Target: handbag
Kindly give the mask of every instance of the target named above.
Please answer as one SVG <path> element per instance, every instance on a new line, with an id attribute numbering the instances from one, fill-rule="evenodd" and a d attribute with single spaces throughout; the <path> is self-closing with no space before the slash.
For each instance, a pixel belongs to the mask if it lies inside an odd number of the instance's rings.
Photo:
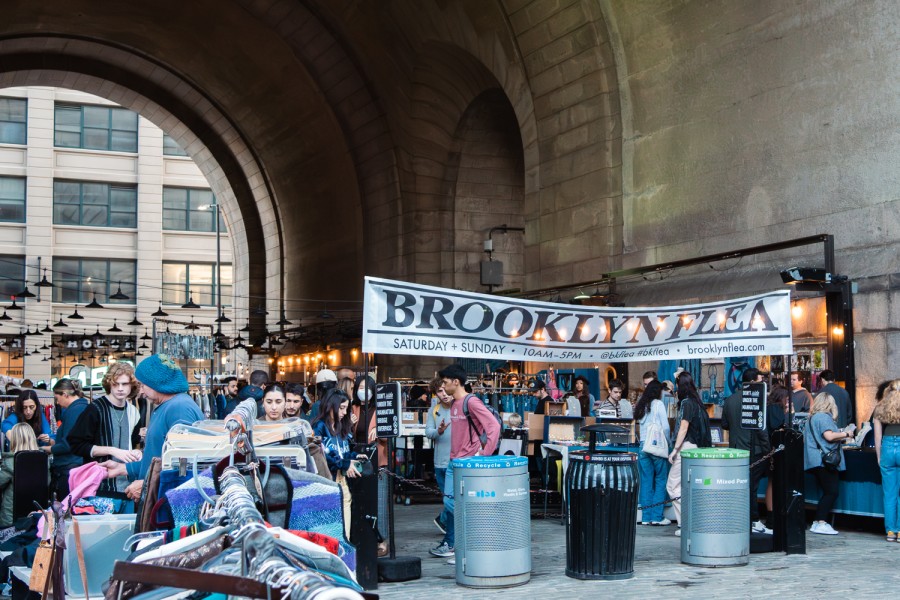
<path id="1" fill-rule="evenodd" d="M 29 583 L 29 588 L 32 592 L 36 592 L 46 597 L 49 588 L 50 580 L 50 573 L 55 557 L 55 547 L 52 534 L 53 528 L 53 521 L 50 510 L 44 512 L 46 526 L 44 530 L 45 537 L 41 541 L 35 552 Z"/>
<path id="2" fill-rule="evenodd" d="M 135 511 L 138 516 L 136 517 L 134 533 L 139 533 L 153 530 L 155 514 L 154 509 L 158 499 L 159 486 L 162 463 L 161 458 L 155 457 L 151 461 L 146 475 L 145 475 L 140 498 L 136 504 Z"/>
<path id="3" fill-rule="evenodd" d="M 828 451 L 824 449 L 819 441 L 818 436 L 815 435 L 810 424 L 810 421 L 807 421 L 809 431 L 820 451 L 822 463 L 823 467 L 831 471 L 837 471 L 840 466 L 842 457 L 841 454 L 841 446 L 838 446 Z"/>
<path id="4" fill-rule="evenodd" d="M 667 458 L 669 453 L 668 443 L 662 427 L 656 422 L 650 422 L 647 427 L 642 446 L 643 452 L 655 456 L 663 458 Z"/>

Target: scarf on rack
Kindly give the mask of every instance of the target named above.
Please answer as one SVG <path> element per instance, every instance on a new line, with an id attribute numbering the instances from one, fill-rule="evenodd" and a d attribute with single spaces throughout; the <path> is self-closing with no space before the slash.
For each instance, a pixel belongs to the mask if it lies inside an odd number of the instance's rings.
<path id="1" fill-rule="evenodd" d="M 339 484 L 321 476 L 293 469 L 286 469 L 291 479 L 293 487 L 292 504 L 288 529 L 305 531 L 327 535 L 338 540 L 339 546 L 338 555 L 351 571 L 356 571 L 356 548 L 346 539 L 344 528 L 342 490 Z"/>
<path id="2" fill-rule="evenodd" d="M 340 486 L 330 479 L 295 469 L 280 467 L 272 467 L 284 470 L 291 487 L 290 491 L 284 488 L 284 478 L 273 472 L 269 478 L 264 491 L 267 503 L 271 506 L 286 505 L 284 509 L 270 511 L 269 523 L 289 529 L 321 534 L 338 540 L 338 556 L 352 572 L 356 569 L 356 549 L 345 537 L 344 528 L 342 494 Z M 197 489 L 195 482 L 192 478 L 165 493 L 173 514 L 175 527 L 189 526 L 198 521 L 203 500 Z M 199 474 L 198 481 L 208 495 L 213 496 L 216 492 L 211 469 L 207 468 Z"/>

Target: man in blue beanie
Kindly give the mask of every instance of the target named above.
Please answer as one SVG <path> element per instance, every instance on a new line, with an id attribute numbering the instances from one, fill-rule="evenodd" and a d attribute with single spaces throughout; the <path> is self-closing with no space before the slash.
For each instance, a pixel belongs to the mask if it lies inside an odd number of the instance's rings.
<path id="1" fill-rule="evenodd" d="M 141 393 L 156 406 L 150 420 L 141 461 L 124 464 L 112 461 L 104 463 L 108 470 L 108 477 L 112 478 L 125 475 L 133 482 L 125 490 L 126 496 L 139 501 L 143 481 L 153 457 L 161 457 L 163 445 L 167 434 L 172 427 L 179 423 L 190 424 L 205 418 L 203 414 L 187 392 L 189 388 L 186 378 L 174 359 L 164 354 L 156 354 L 146 358 L 136 367 L 135 376 L 141 386 Z"/>

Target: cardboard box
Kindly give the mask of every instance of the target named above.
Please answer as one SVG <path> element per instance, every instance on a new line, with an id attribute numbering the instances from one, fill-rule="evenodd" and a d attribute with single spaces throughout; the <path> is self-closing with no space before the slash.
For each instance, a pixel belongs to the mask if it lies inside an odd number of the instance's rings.
<path id="1" fill-rule="evenodd" d="M 543 440 L 544 424 L 544 415 L 532 413 L 526 413 L 526 423 L 528 424 L 529 434 L 529 439 L 536 442 L 540 442 Z"/>
<path id="2" fill-rule="evenodd" d="M 584 420 L 580 417 L 552 416 L 548 416 L 544 422 L 544 439 L 548 441 L 574 441 L 581 435 L 581 429 L 584 425 Z"/>

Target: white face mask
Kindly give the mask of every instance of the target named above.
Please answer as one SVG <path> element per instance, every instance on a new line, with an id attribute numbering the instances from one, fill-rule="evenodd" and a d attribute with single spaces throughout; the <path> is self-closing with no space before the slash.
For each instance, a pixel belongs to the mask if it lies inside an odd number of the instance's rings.
<path id="1" fill-rule="evenodd" d="M 364 386 L 361 386 L 357 391 L 357 398 L 362 402 L 366 402 L 372 398 L 372 392 Z"/>

